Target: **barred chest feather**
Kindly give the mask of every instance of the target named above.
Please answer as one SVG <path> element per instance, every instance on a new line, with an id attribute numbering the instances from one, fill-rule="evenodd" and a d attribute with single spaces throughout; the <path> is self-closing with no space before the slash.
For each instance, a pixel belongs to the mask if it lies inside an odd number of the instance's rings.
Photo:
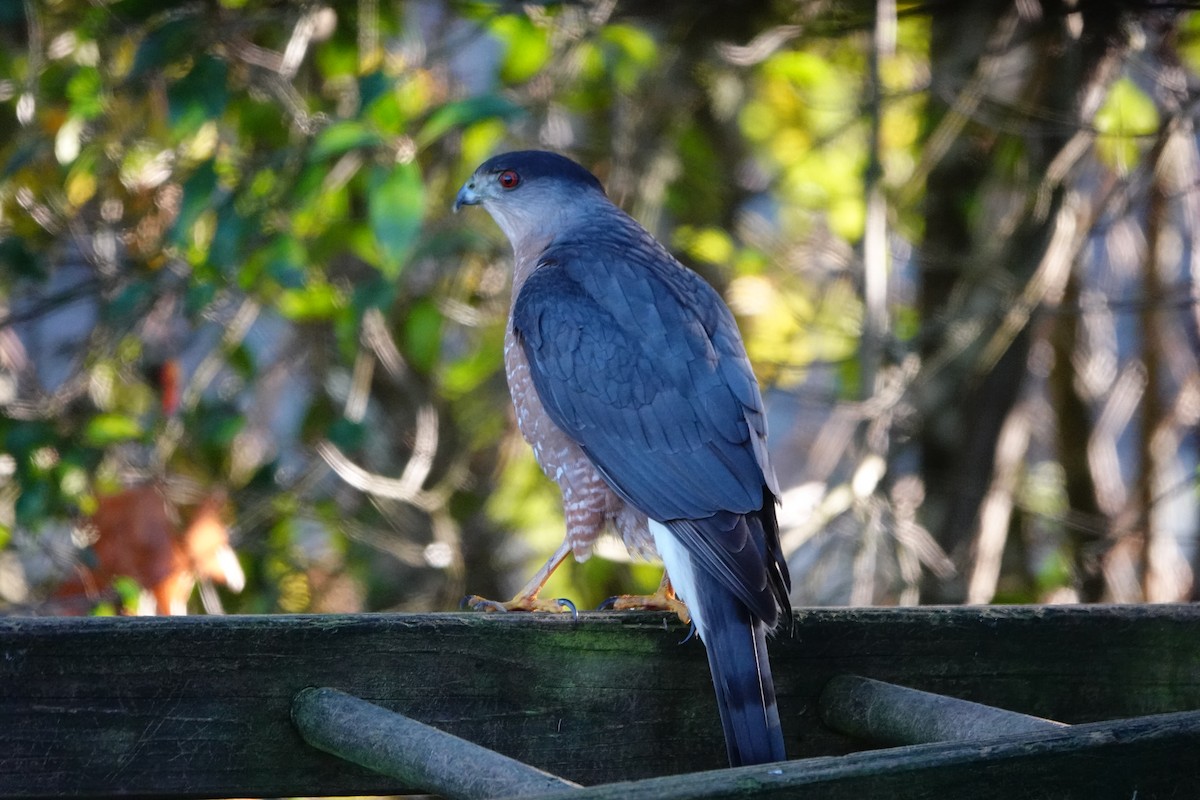
<path id="1" fill-rule="evenodd" d="M 557 426 L 546 412 L 534 385 L 525 352 L 509 321 L 506 332 L 504 351 L 505 370 L 519 428 L 544 473 L 559 486 L 562 493 L 567 535 L 575 558 L 581 562 L 590 556 L 594 542 L 610 523 L 633 555 L 649 558 L 657 557 L 646 516 L 626 503 L 614 493 L 578 445 Z M 518 268 L 514 282 L 514 299 L 519 291 L 526 270 Z"/>

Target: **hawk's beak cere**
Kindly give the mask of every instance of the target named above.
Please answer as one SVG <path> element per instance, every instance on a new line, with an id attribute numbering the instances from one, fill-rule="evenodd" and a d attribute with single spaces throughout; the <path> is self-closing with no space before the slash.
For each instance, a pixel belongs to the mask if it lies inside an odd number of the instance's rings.
<path id="1" fill-rule="evenodd" d="M 474 178 L 465 183 L 458 193 L 452 208 L 456 214 L 462 206 L 479 204 L 482 200 L 479 194 L 474 190 Z"/>

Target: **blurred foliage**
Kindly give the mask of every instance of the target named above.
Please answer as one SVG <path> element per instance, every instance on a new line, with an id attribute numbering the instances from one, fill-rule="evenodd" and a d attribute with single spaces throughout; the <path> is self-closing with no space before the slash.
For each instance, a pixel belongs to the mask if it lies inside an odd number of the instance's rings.
<path id="1" fill-rule="evenodd" d="M 1100 109 L 1095 116 L 1095 126 L 1100 137 L 1097 143 L 1097 153 L 1103 162 L 1120 173 L 1126 173 L 1138 163 L 1150 145 L 1151 138 L 1159 128 L 1160 118 L 1153 100 L 1130 77 L 1124 77 L 1112 84 Z"/>
<path id="2" fill-rule="evenodd" d="M 530 6 L 431 2 L 294 4 L 222 1 L 165 7 L 140 0 L 101 3 L 63 0 L 13 7 L 0 20 L 0 339 L 0 556 L 0 598 L 19 607 L 39 606 L 79 556 L 80 525 L 100 495 L 150 479 L 171 485 L 182 507 L 217 486 L 229 491 L 236 518 L 234 541 L 249 579 L 241 595 L 221 594 L 226 609 L 246 612 L 450 608 L 467 591 L 498 595 L 513 591 L 563 535 L 558 497 L 512 426 L 500 352 L 508 303 L 506 244 L 484 215 L 448 216 L 455 190 L 479 162 L 502 149 L 535 146 L 568 152 L 600 174 L 612 196 L 724 292 L 741 321 L 755 368 L 773 395 L 797 401 L 803 413 L 782 412 L 780 471 L 791 487 L 815 479 L 831 491 L 853 476 L 861 451 L 848 446 L 815 477 L 796 454 L 813 444 L 831 409 L 883 384 L 857 357 L 866 319 L 861 255 L 872 187 L 887 198 L 892 365 L 903 365 L 925 329 L 908 252 L 926 235 L 922 193 L 931 155 L 931 26 L 928 14 L 901 13 L 893 47 L 873 58 L 872 26 L 855 6 L 716 8 L 692 16 L 665 9 L 622 17 L 622 4 Z M 1166 111 L 1134 70 L 1112 80 L 1093 119 L 1096 163 L 1123 177 L 1145 161 Z M 614 593 L 656 586 L 654 568 L 596 560 L 564 570 L 546 591 L 588 604 Z M 1036 599 L 1069 582 L 1069 559 L 1052 549 L 1018 567 L 1008 599 Z M 1029 514 L 1062 516 L 1064 495 L 1033 466 L 1017 495 Z M 1195 14 L 1179 21 L 1180 56 L 1195 74 Z M 891 505 L 891 478 L 866 494 Z M 882 519 L 865 500 L 849 514 Z M 881 577 L 881 597 L 893 597 L 896 580 Z"/>

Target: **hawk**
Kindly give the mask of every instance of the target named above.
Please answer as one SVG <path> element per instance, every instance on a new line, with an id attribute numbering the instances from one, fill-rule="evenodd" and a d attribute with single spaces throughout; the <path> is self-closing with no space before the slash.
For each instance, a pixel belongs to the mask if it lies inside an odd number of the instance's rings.
<path id="1" fill-rule="evenodd" d="M 775 762 L 786 758 L 766 647 L 766 634 L 790 616 L 788 569 L 781 551 L 776 518 L 778 484 L 768 457 L 764 403 L 733 316 L 714 288 L 679 262 L 643 228 L 608 199 L 599 180 L 575 161 L 547 151 L 521 151 L 495 156 L 481 165 L 459 191 L 454 206 L 482 205 L 506 235 L 514 250 L 513 290 L 505 342 L 505 367 L 518 423 L 541 468 L 561 488 L 566 524 L 564 544 L 511 603 L 491 604 L 508 609 L 557 609 L 559 601 L 538 600 L 537 594 L 553 570 L 570 554 L 583 561 L 604 528 L 611 525 L 633 553 L 660 556 L 667 570 L 660 598 L 671 604 L 671 589 L 683 603 L 707 652 L 731 765 Z"/>

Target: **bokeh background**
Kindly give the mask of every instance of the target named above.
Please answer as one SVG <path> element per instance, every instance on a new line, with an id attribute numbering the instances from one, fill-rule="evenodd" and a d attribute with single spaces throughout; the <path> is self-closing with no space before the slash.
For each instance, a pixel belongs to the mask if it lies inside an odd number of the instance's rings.
<path id="1" fill-rule="evenodd" d="M 1194 600 L 1198 529 L 1200 188 L 1200 17 L 1182 4 L 1082 0 L 955 3 L 601 0 L 555 4 L 381 0 L 333 2 L 27 0 L 0 4 L 0 612 L 115 613 L 179 604 L 212 613 L 453 609 L 467 592 L 507 598 L 561 540 L 559 497 L 515 431 L 501 364 L 511 254 L 485 213 L 449 214 L 456 189 L 480 161 L 501 150 L 539 146 L 573 156 L 600 176 L 612 197 L 722 292 L 739 318 L 768 401 L 773 451 L 785 492 L 781 520 L 798 605 Z M 600 557 L 564 568 L 547 591 L 587 604 L 656 585 L 659 571 L 604 542 Z"/>

